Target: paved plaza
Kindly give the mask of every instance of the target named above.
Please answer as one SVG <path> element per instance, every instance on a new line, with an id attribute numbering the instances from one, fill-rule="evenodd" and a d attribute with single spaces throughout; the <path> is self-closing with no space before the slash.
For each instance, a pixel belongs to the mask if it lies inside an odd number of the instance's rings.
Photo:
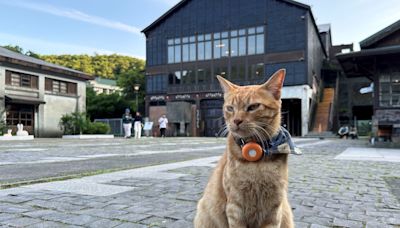
<path id="1" fill-rule="evenodd" d="M 139 141 L 119 139 L 107 140 L 78 140 L 40 139 L 30 142 L 4 143 L 0 144 L 0 186 L 6 189 L 0 190 L 0 227 L 164 227 L 183 228 L 192 227 L 192 221 L 195 214 L 196 202 L 200 198 L 209 176 L 225 147 L 225 140 L 213 138 L 185 138 L 145 139 Z M 304 155 L 298 156 L 290 155 L 290 174 L 289 197 L 293 210 L 297 227 L 400 227 L 400 175 L 399 164 L 400 150 L 370 149 L 364 140 L 345 140 L 296 138 L 295 142 L 302 148 Z M 365 152 L 365 158 L 359 154 Z"/>

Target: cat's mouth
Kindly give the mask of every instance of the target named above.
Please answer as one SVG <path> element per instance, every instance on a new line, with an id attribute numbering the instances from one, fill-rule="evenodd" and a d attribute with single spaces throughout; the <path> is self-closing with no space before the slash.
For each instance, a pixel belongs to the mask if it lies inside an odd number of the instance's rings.
<path id="1" fill-rule="evenodd" d="M 248 137 L 252 134 L 251 133 L 247 128 L 245 128 L 238 126 L 232 126 L 231 125 L 230 130 L 235 136 L 242 137 Z"/>

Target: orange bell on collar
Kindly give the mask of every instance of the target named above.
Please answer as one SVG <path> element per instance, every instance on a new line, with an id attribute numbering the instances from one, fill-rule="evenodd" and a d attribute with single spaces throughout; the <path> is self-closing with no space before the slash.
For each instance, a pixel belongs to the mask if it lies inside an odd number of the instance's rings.
<path id="1" fill-rule="evenodd" d="M 262 148 L 258 143 L 252 142 L 247 142 L 242 148 L 242 157 L 248 161 L 253 162 L 260 160 L 263 156 L 263 152 Z"/>

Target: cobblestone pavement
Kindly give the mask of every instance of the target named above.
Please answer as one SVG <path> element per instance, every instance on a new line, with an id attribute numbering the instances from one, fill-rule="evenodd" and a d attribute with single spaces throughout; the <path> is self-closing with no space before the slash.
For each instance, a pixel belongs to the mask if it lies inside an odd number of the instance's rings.
<path id="1" fill-rule="evenodd" d="M 184 228 L 191 227 L 197 201 L 201 195 L 217 157 L 210 157 L 185 162 L 149 167 L 112 174 L 107 174 L 91 177 L 93 179 L 104 179 L 104 184 L 112 186 L 121 186 L 130 190 L 108 195 L 79 194 L 67 189 L 52 190 L 29 188 L 20 188 L 0 190 L 0 226 L 5 227 L 163 227 Z M 400 174 L 399 163 L 388 162 L 338 160 L 333 158 L 349 147 L 365 147 L 366 141 L 334 140 L 324 142 L 314 141 L 302 143 L 304 156 L 290 156 L 290 173 L 289 196 L 294 213 L 297 227 L 400 227 L 400 204 L 396 197 Z"/>

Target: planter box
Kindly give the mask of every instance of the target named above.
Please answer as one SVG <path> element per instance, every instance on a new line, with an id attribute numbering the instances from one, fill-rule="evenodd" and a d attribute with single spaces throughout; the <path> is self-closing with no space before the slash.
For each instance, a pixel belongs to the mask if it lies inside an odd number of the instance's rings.
<path id="1" fill-rule="evenodd" d="M 34 138 L 34 136 L 32 135 L 28 135 L 30 136 L 0 136 L 0 141 L 12 141 L 27 140 L 33 140 Z"/>
<path id="2" fill-rule="evenodd" d="M 114 138 L 114 135 L 104 134 L 94 134 L 90 135 L 89 134 L 85 135 L 63 135 L 62 138 L 65 139 L 110 139 Z"/>

